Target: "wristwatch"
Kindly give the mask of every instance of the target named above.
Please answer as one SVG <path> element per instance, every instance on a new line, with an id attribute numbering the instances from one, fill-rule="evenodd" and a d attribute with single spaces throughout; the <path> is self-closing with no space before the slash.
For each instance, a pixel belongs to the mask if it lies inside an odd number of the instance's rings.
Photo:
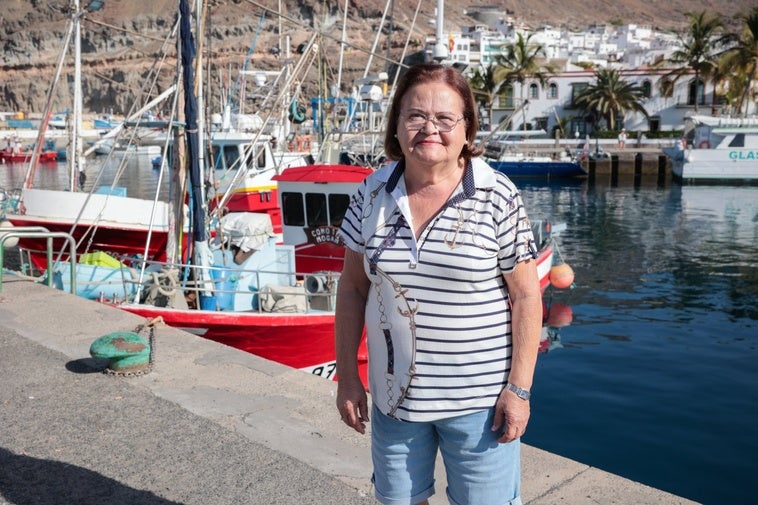
<path id="1" fill-rule="evenodd" d="M 505 388 L 514 393 L 523 400 L 529 400 L 531 395 L 530 391 L 519 387 L 514 385 L 507 381 Z"/>

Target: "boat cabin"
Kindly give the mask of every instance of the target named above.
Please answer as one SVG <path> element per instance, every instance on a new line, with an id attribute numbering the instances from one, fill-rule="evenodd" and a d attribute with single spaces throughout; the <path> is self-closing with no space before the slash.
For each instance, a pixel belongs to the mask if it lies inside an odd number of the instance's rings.
<path id="1" fill-rule="evenodd" d="M 370 168 L 348 165 L 334 164 L 336 165 L 314 165 L 288 168 L 272 179 L 278 184 L 280 206 L 282 214 L 283 243 L 295 246 L 296 266 L 298 273 L 310 273 L 328 271 L 341 273 L 344 255 L 344 247 L 338 232 L 350 202 L 350 198 L 362 180 L 372 172 Z"/>
<path id="2" fill-rule="evenodd" d="M 708 116 L 691 116 L 686 119 L 683 136 L 686 138 L 688 147 L 699 149 L 736 149 L 745 148 L 758 149 L 758 120 L 754 119 L 712 117 Z"/>

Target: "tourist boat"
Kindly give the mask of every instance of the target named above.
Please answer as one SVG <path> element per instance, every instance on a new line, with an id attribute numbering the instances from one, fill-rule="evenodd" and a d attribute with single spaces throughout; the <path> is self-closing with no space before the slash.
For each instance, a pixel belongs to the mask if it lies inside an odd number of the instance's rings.
<path id="1" fill-rule="evenodd" d="M 679 181 L 704 182 L 717 182 L 721 181 L 738 182 L 758 182 L 758 119 L 742 119 L 697 115 L 686 118 L 683 136 L 685 140 L 675 142 L 674 146 L 663 148 L 664 151 L 671 160 L 673 177 Z"/>

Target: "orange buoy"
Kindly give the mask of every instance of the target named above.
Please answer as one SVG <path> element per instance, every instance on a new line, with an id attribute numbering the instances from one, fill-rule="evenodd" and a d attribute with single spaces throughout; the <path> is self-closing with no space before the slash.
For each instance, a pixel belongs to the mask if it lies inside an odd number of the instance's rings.
<path id="1" fill-rule="evenodd" d="M 561 264 L 553 266 L 551 268 L 549 277 L 550 283 L 558 289 L 565 289 L 570 287 L 574 281 L 574 273 L 572 268 L 566 263 L 561 263 Z"/>
<path id="2" fill-rule="evenodd" d="M 548 312 L 547 324 L 548 326 L 558 328 L 568 326 L 570 325 L 573 319 L 573 311 L 569 306 L 562 303 L 556 302 L 551 305 Z"/>

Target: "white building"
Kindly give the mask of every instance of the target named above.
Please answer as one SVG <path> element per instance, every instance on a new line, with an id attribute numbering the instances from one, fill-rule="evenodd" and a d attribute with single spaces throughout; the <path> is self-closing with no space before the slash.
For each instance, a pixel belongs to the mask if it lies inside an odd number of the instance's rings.
<path id="1" fill-rule="evenodd" d="M 585 70 L 580 64 L 619 70 L 624 81 L 642 86 L 647 96 L 643 104 L 650 118 L 638 113 L 627 113 L 624 118 L 617 118 L 627 130 L 647 132 L 681 130 L 685 116 L 695 113 L 697 107 L 699 113 L 718 114 L 721 106 L 713 104 L 714 92 L 712 84 L 701 79 L 700 86 L 695 86 L 694 75 L 677 81 L 670 97 L 661 96 L 661 82 L 672 69 L 653 67 L 654 63 L 662 61 L 677 48 L 677 39 L 673 35 L 656 32 L 650 27 L 637 25 L 617 26 L 606 24 L 593 25 L 583 32 L 571 32 L 566 29 L 546 26 L 530 31 L 512 21 L 501 18 L 492 23 L 492 28 L 482 23 L 451 33 L 445 43 L 451 44 L 450 62 L 467 67 L 464 72 L 470 73 L 476 68 L 483 68 L 492 64 L 503 45 L 515 41 L 518 33 L 533 33 L 532 42 L 541 44 L 549 60 L 562 69 L 544 87 L 538 82 L 514 83 L 502 89 L 493 106 L 494 125 L 512 115 L 509 129 L 544 129 L 551 137 L 562 119 L 566 123 L 566 135 L 585 134 L 592 126 L 594 118 L 588 117 L 573 103 L 578 93 L 588 85 L 595 82 L 594 70 Z M 489 123 L 486 110 L 482 110 L 483 124 Z M 607 128 L 602 117 L 597 124 L 602 128 Z M 492 21 L 493 13 L 488 11 L 486 19 Z M 427 47 L 427 54 L 431 54 L 431 48 Z M 428 42 L 434 44 L 433 36 Z"/>

